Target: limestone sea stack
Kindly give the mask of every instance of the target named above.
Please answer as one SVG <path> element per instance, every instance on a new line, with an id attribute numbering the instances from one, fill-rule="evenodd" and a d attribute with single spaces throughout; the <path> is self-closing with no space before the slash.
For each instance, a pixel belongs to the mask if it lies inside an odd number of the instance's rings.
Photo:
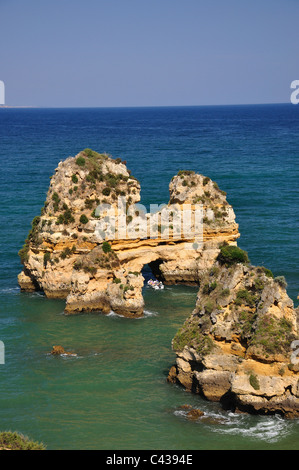
<path id="1" fill-rule="evenodd" d="M 220 401 L 226 408 L 254 413 L 279 413 L 287 418 L 299 417 L 298 361 L 296 349 L 299 347 L 298 334 L 297 313 L 291 300 L 287 294 L 285 280 L 281 276 L 274 278 L 272 272 L 264 267 L 254 267 L 249 262 L 248 255 L 237 247 L 223 245 L 214 265 L 201 273 L 200 286 L 195 309 L 173 339 L 173 348 L 176 353 L 176 363 L 171 369 L 168 377 L 169 381 L 183 385 L 186 389 L 200 394 L 210 401 Z"/>
<path id="2" fill-rule="evenodd" d="M 149 265 L 156 276 L 166 284 L 186 283 L 198 285 L 201 270 L 212 266 L 218 254 L 220 243 L 236 244 L 239 234 L 234 212 L 225 195 L 210 178 L 190 171 L 181 171 L 173 177 L 169 187 L 170 199 L 165 205 L 153 212 L 144 210 L 140 202 L 140 185 L 120 158 L 115 158 L 86 149 L 77 155 L 60 162 L 52 177 L 44 206 L 40 214 L 33 219 L 31 229 L 23 247 L 19 252 L 24 268 L 17 278 L 22 291 L 41 290 L 47 297 L 66 299 L 65 314 L 95 311 L 108 313 L 112 310 L 122 315 L 136 317 L 143 314 L 144 304 L 142 294 L 144 279 L 141 272 L 144 265 Z M 190 234 L 181 229 L 183 224 L 181 215 L 187 206 L 192 221 L 189 227 Z M 200 221 L 198 231 L 194 216 L 198 207 L 202 207 L 202 217 Z"/>

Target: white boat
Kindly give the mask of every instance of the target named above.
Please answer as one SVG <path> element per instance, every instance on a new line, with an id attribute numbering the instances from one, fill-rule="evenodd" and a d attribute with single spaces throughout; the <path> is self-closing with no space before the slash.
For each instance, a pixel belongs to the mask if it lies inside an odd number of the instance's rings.
<path id="1" fill-rule="evenodd" d="M 156 290 L 159 290 L 164 289 L 164 286 L 162 282 L 157 280 L 153 281 L 155 280 L 150 279 L 147 283 L 147 285 L 151 287 Z"/>

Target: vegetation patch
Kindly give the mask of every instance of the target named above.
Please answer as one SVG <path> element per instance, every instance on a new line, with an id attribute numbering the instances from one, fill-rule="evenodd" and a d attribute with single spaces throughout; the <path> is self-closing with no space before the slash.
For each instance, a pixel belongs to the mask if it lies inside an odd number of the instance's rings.
<path id="1" fill-rule="evenodd" d="M 229 266 L 239 263 L 241 263 L 246 264 L 250 262 L 247 252 L 234 245 L 224 245 L 220 248 L 220 252 L 218 255 L 217 259 L 219 263 L 224 265 Z"/>
<path id="2" fill-rule="evenodd" d="M 241 339 L 242 342 L 246 342 L 246 344 L 248 344 L 252 336 L 254 323 L 256 321 L 257 315 L 255 311 L 245 310 L 243 310 L 239 313 L 238 318 L 238 323 L 234 323 L 234 328 L 240 333 Z"/>
<path id="3" fill-rule="evenodd" d="M 211 337 L 202 333 L 201 333 L 199 325 L 195 322 L 191 322 L 186 324 L 178 331 L 173 340 L 173 346 L 174 350 L 178 351 L 182 351 L 184 348 L 186 346 L 194 348 L 198 354 L 204 355 L 208 354 L 212 351 L 215 346 L 213 341 Z"/>
<path id="4" fill-rule="evenodd" d="M 286 289 L 287 288 L 287 284 L 286 280 L 284 276 L 278 276 L 274 278 L 274 281 L 280 285 L 281 287 Z"/>
<path id="5" fill-rule="evenodd" d="M 51 257 L 50 252 L 45 252 L 44 255 L 43 259 L 44 263 L 44 267 L 46 268 L 48 262 L 49 262 Z"/>
<path id="6" fill-rule="evenodd" d="M 205 305 L 205 314 L 206 312 L 209 316 L 212 313 L 215 307 L 214 303 L 213 302 L 209 300 Z"/>
<path id="7" fill-rule="evenodd" d="M 88 158 L 92 160 L 93 159 L 98 160 L 96 159 L 104 160 L 102 159 L 106 159 L 109 157 L 105 154 L 101 154 L 89 148 L 87 148 L 81 153 L 84 153 Z"/>
<path id="8" fill-rule="evenodd" d="M 110 253 L 112 251 L 111 246 L 109 243 L 110 242 L 104 241 L 102 247 L 103 252 L 106 253 Z"/>
<path id="9" fill-rule="evenodd" d="M 60 258 L 62 259 L 66 259 L 66 258 L 70 257 L 73 252 L 73 250 L 68 247 L 66 247 L 60 254 Z"/>
<path id="10" fill-rule="evenodd" d="M 80 156 L 76 159 L 76 164 L 82 167 L 85 166 L 86 161 L 84 157 Z"/>
<path id="11" fill-rule="evenodd" d="M 105 269 L 113 269 L 119 267 L 119 260 L 116 254 L 112 249 L 111 251 L 106 253 L 104 251 L 102 255 L 103 256 L 97 257 L 95 261 L 100 268 Z"/>
<path id="12" fill-rule="evenodd" d="M 195 173 L 194 171 L 190 170 L 181 170 L 176 174 L 179 176 L 183 176 L 194 175 Z"/>
<path id="13" fill-rule="evenodd" d="M 86 215 L 84 214 L 83 213 L 80 217 L 80 223 L 85 224 L 89 223 L 88 222 L 88 219 Z"/>
<path id="14" fill-rule="evenodd" d="M 225 297 L 229 295 L 230 294 L 230 290 L 229 288 L 225 288 L 220 292 L 220 296 L 223 297 Z"/>
<path id="15" fill-rule="evenodd" d="M 16 432 L 4 431 L 6 432 L 0 432 L 0 450 L 46 450 L 46 449 L 43 443 L 39 443 L 31 440 L 27 437 L 23 435 Z"/>
<path id="16" fill-rule="evenodd" d="M 23 264 L 28 261 L 29 257 L 29 244 L 27 243 L 26 242 L 20 250 L 19 250 L 18 254 L 20 258 L 22 264 Z"/>
<path id="17" fill-rule="evenodd" d="M 72 210 L 65 205 L 67 204 L 64 204 L 64 208 L 65 208 L 64 212 L 58 216 L 56 221 L 56 225 L 58 225 L 62 224 L 67 225 L 74 222 L 75 220 L 72 214 Z"/>
<path id="18" fill-rule="evenodd" d="M 261 278 L 260 279 L 259 277 L 254 280 L 254 286 L 256 290 L 261 291 L 263 290 L 265 286 L 264 283 Z"/>
<path id="19" fill-rule="evenodd" d="M 254 307 L 256 303 L 256 296 L 250 292 L 246 289 L 240 289 L 237 293 L 236 299 L 235 300 L 235 304 L 239 306 L 242 305 L 247 305 L 250 307 Z"/>
<path id="20" fill-rule="evenodd" d="M 258 266 L 256 269 L 258 273 L 264 273 L 267 277 L 272 278 L 274 278 L 274 276 L 271 270 L 267 268 L 266 268 L 263 266 Z"/>
<path id="21" fill-rule="evenodd" d="M 284 353 L 289 352 L 290 348 L 290 344 L 295 338 L 296 340 L 295 336 L 292 332 L 292 325 L 289 321 L 284 318 L 278 319 L 272 316 L 268 315 L 264 315 L 263 317 L 259 318 L 256 329 L 252 338 L 250 345 L 251 346 L 261 347 L 267 354 Z"/>
<path id="22" fill-rule="evenodd" d="M 53 204 L 53 208 L 55 213 L 59 208 L 60 199 L 58 194 L 56 193 L 58 192 L 54 192 L 52 196 Z"/>
<path id="23" fill-rule="evenodd" d="M 39 237 L 38 239 L 39 231 L 38 226 L 40 222 L 41 218 L 40 216 L 35 216 L 31 223 L 31 228 L 25 241 L 25 243 L 21 249 L 19 250 L 18 254 L 20 257 L 21 263 L 24 264 L 24 262 L 28 261 L 29 257 L 28 253 L 29 253 L 30 246 L 29 248 L 30 242 L 31 242 L 38 246 L 39 242 Z"/>
<path id="24" fill-rule="evenodd" d="M 249 377 L 249 381 L 251 386 L 256 390 L 259 390 L 260 388 L 259 380 L 258 379 L 257 375 L 256 375 L 252 373 L 251 373 Z"/>
<path id="25" fill-rule="evenodd" d="M 111 189 L 107 186 L 102 190 L 102 194 L 106 196 L 109 196 L 111 191 Z"/>
<path id="26" fill-rule="evenodd" d="M 214 281 L 211 283 L 206 283 L 203 287 L 202 293 L 206 295 L 209 295 L 212 291 L 216 289 L 217 285 L 217 283 L 218 282 Z"/>

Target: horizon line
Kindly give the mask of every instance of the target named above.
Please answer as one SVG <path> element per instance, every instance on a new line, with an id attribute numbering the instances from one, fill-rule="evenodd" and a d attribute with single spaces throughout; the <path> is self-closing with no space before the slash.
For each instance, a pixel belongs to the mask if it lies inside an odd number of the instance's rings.
<path id="1" fill-rule="evenodd" d="M 207 107 L 230 106 L 264 106 L 293 104 L 290 102 L 273 102 L 269 103 L 238 103 L 216 104 L 211 104 L 177 105 L 133 105 L 119 106 L 115 105 L 111 106 L 60 106 L 38 105 L 0 105 L 0 109 L 15 109 L 19 108 L 34 109 L 121 109 L 144 108 L 163 108 L 202 107 Z"/>

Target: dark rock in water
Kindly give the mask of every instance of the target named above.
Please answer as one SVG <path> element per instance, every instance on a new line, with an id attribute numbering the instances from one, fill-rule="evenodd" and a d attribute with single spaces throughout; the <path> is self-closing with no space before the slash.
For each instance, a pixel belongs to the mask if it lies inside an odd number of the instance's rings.
<path id="1" fill-rule="evenodd" d="M 193 420 L 193 419 L 195 420 L 203 416 L 204 414 L 205 413 L 198 409 L 194 409 L 189 411 L 188 410 L 187 416 L 188 418 Z"/>
<path id="2" fill-rule="evenodd" d="M 199 409 L 192 409 L 194 408 L 189 409 L 188 405 L 187 408 L 188 409 L 190 410 L 187 413 L 187 418 L 192 420 L 196 420 L 201 417 L 204 416 L 204 412 Z"/>
<path id="3" fill-rule="evenodd" d="M 201 418 L 201 421 L 210 425 L 220 425 L 225 424 L 226 420 L 225 419 L 220 417 L 210 416 L 205 413 L 199 409 L 194 409 L 191 405 L 187 404 L 185 404 L 180 406 L 181 411 L 182 410 L 187 411 L 186 416 L 188 419 L 192 420 L 196 420 L 200 418 Z"/>
<path id="4" fill-rule="evenodd" d="M 183 404 L 185 405 L 181 405 L 180 409 L 187 410 L 191 410 L 192 408 L 192 406 L 188 404 Z"/>
<path id="5" fill-rule="evenodd" d="M 53 348 L 51 352 L 52 355 L 58 355 L 65 354 L 65 351 L 63 347 L 58 345 L 59 346 L 53 346 Z"/>
<path id="6" fill-rule="evenodd" d="M 77 356 L 77 354 L 69 352 L 66 352 L 62 346 L 58 345 L 54 346 L 51 352 L 52 355 L 62 355 Z"/>

